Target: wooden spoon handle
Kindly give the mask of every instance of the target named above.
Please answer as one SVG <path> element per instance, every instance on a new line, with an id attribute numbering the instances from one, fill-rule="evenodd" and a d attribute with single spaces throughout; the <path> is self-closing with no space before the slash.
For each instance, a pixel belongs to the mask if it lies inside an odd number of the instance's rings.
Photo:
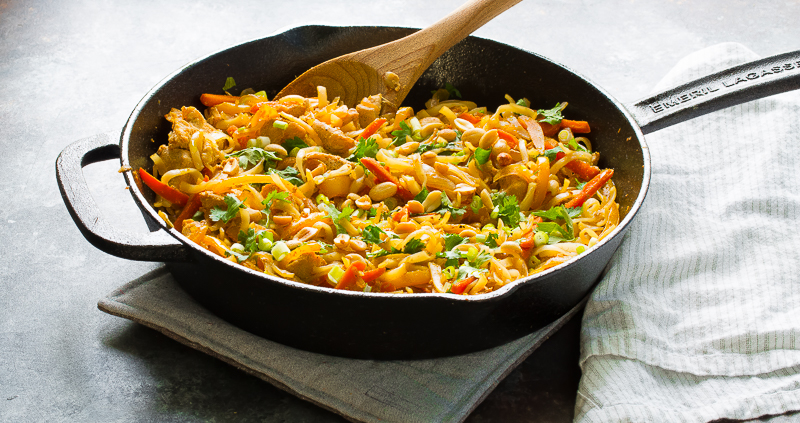
<path id="1" fill-rule="evenodd" d="M 350 59 L 368 65 L 384 77 L 384 81 L 388 86 L 383 98 L 397 105 L 404 99 L 411 87 L 422 74 L 437 58 L 451 47 L 498 15 L 522 0 L 471 0 L 430 26 L 406 37 L 387 44 L 353 53 Z M 388 71 L 398 76 L 396 84 L 386 80 Z"/>

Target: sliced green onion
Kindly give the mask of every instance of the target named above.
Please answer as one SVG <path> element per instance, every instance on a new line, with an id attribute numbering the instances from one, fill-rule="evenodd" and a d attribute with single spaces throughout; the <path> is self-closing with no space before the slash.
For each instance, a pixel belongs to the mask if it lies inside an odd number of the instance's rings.
<path id="1" fill-rule="evenodd" d="M 247 142 L 247 148 L 251 148 L 258 147 L 258 143 L 257 139 L 249 139 Z"/>
<path id="2" fill-rule="evenodd" d="M 449 266 L 444 269 L 443 268 L 442 274 L 445 278 L 446 279 L 450 279 L 454 278 L 457 274 L 457 269 L 453 266 Z M 447 289 L 445 289 L 446 293 Z"/>
<path id="3" fill-rule="evenodd" d="M 549 241 L 549 235 L 545 232 L 541 231 L 537 231 L 534 236 L 534 243 L 535 247 L 539 247 L 543 245 L 546 245 Z"/>
<path id="4" fill-rule="evenodd" d="M 273 122 L 273 127 L 276 128 L 283 130 L 284 130 L 288 127 L 288 123 L 287 123 L 283 121 L 277 120 Z"/>
<path id="5" fill-rule="evenodd" d="M 337 265 L 332 268 L 331 269 L 328 274 L 328 278 L 334 285 L 338 283 L 341 279 L 344 274 L 344 269 L 340 266 Z"/>
<path id="6" fill-rule="evenodd" d="M 370 292 L 372 291 L 372 287 L 370 285 L 366 284 L 365 285 L 364 289 L 363 287 L 363 292 Z"/>
<path id="7" fill-rule="evenodd" d="M 452 285 L 450 282 L 446 282 L 443 287 L 443 289 L 445 293 L 450 292 Z"/>
<path id="8" fill-rule="evenodd" d="M 475 236 L 476 242 L 481 243 L 485 243 L 486 239 L 487 239 L 487 235 L 483 234 L 478 234 Z"/>
<path id="9" fill-rule="evenodd" d="M 256 96 L 262 97 L 266 100 L 267 100 L 267 96 L 266 92 L 262 90 L 253 94 Z"/>
<path id="10" fill-rule="evenodd" d="M 271 143 L 271 141 L 269 137 L 265 136 L 260 136 L 255 139 L 257 143 L 256 147 L 262 148 L 263 149 L 264 148 Z"/>
<path id="11" fill-rule="evenodd" d="M 243 245 L 239 243 L 235 243 L 230 246 L 231 251 L 233 251 L 242 254 L 245 250 Z"/>
<path id="12" fill-rule="evenodd" d="M 198 210 L 192 217 L 192 220 L 199 221 L 204 219 L 204 215 L 202 211 Z"/>
<path id="13" fill-rule="evenodd" d="M 558 133 L 558 137 L 559 141 L 566 144 L 569 143 L 572 139 L 572 134 L 570 130 L 568 129 L 563 129 Z"/>
<path id="14" fill-rule="evenodd" d="M 468 261 L 472 262 L 476 259 L 479 253 L 479 250 L 475 247 L 473 246 L 468 249 L 466 257 Z"/>
<path id="15" fill-rule="evenodd" d="M 496 230 L 496 228 L 494 224 L 488 223 L 482 227 L 482 231 L 492 231 Z"/>
<path id="16" fill-rule="evenodd" d="M 289 152 L 289 156 L 294 157 L 296 157 L 300 149 L 299 147 L 295 147 Z"/>
<path id="17" fill-rule="evenodd" d="M 264 251 L 270 251 L 273 247 L 273 243 L 271 239 L 270 239 L 266 236 L 260 236 L 258 242 L 258 246 L 259 250 Z M 270 236 L 271 237 L 271 233 L 267 232 Z"/>
<path id="18" fill-rule="evenodd" d="M 289 254 L 290 250 L 286 243 L 282 241 L 277 241 L 272 248 L 271 253 L 273 257 L 276 261 L 281 261 Z"/>
<path id="19" fill-rule="evenodd" d="M 330 202 L 328 198 L 328 197 L 323 194 L 319 193 L 316 198 L 316 203 L 319 204 L 326 203 L 324 204 L 329 204 Z"/>
<path id="20" fill-rule="evenodd" d="M 583 254 L 581 253 L 585 252 L 585 247 L 581 245 L 576 248 L 576 252 L 579 254 Z"/>

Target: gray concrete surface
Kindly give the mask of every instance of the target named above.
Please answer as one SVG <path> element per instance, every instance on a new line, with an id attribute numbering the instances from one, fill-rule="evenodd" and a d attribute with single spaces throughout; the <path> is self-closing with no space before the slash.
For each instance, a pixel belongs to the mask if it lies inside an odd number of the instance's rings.
<path id="1" fill-rule="evenodd" d="M 121 129 L 132 108 L 151 86 L 188 61 L 233 44 L 267 35 L 285 27 L 303 24 L 426 26 L 456 7 L 461 1 L 333 1 L 275 2 L 244 0 L 233 2 L 189 1 L 0 1 L 0 285 L 0 422 L 98 421 L 141 421 L 192 422 L 196 421 L 287 422 L 338 421 L 342 419 L 137 324 L 99 312 L 95 302 L 111 290 L 159 265 L 118 259 L 94 249 L 82 237 L 66 212 L 55 182 L 54 164 L 57 154 L 72 141 L 101 132 Z M 627 104 L 641 97 L 684 55 L 719 42 L 738 41 L 763 56 L 800 49 L 800 1 L 684 0 L 524 1 L 475 33 L 550 57 L 589 77 Z M 573 321 L 511 374 L 468 419 L 472 422 L 570 421 L 580 372 L 577 366 L 579 321 Z M 105 215 L 126 230 L 146 230 L 117 170 L 118 163 L 106 162 L 84 168 L 90 186 Z"/>

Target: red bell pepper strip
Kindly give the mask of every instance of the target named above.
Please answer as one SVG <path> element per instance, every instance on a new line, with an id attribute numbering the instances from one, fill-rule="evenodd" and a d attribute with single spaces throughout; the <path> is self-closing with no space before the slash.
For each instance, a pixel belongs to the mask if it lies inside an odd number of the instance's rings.
<path id="1" fill-rule="evenodd" d="M 204 93 L 206 94 L 201 94 L 200 99 L 201 103 L 207 107 L 214 106 L 226 102 L 235 103 L 240 97 L 236 96 L 212 94 Z"/>
<path id="2" fill-rule="evenodd" d="M 367 139 L 371 136 L 375 134 L 387 121 L 387 119 L 383 118 L 376 119 L 367 126 L 361 134 L 360 137 Z"/>
<path id="3" fill-rule="evenodd" d="M 451 287 L 449 292 L 456 294 L 462 294 L 466 289 L 476 278 L 475 276 L 470 276 L 470 277 L 460 280 L 454 283 Z"/>
<path id="4" fill-rule="evenodd" d="M 359 261 L 353 261 L 348 267 L 337 284 L 335 289 L 347 289 L 355 283 L 357 279 L 357 271 L 363 271 L 366 267 L 366 263 Z"/>
<path id="5" fill-rule="evenodd" d="M 174 224 L 175 229 L 182 233 L 183 220 L 189 219 L 200 209 L 201 203 L 201 199 L 199 195 L 195 194 L 190 196 L 188 201 L 180 213 L 176 218 Z"/>
<path id="6" fill-rule="evenodd" d="M 415 196 L 405 188 L 400 185 L 398 179 L 393 176 L 390 172 L 375 159 L 368 157 L 364 157 L 359 160 L 369 171 L 373 173 L 379 182 L 393 182 L 397 187 L 397 193 L 403 200 L 408 201 L 412 200 Z"/>
<path id="7" fill-rule="evenodd" d="M 521 238 L 519 245 L 524 250 L 532 248 L 535 244 L 535 239 L 534 241 L 536 230 L 536 225 L 532 226 Z M 543 219 L 538 216 L 534 216 L 532 220 L 536 223 L 540 223 Z"/>
<path id="8" fill-rule="evenodd" d="M 589 181 L 600 173 L 600 169 L 597 167 L 589 164 L 580 160 L 573 160 L 565 166 L 573 172 L 584 181 Z M 554 148 L 558 145 L 551 139 L 545 138 L 545 148 L 550 149 Z M 558 152 L 556 155 L 556 160 L 559 160 L 565 156 L 565 152 Z"/>
<path id="9" fill-rule="evenodd" d="M 613 169 L 605 169 L 586 184 L 578 195 L 565 204 L 566 208 L 580 207 L 585 201 L 593 196 L 613 175 Z"/>
<path id="10" fill-rule="evenodd" d="M 498 136 L 499 138 L 505 140 L 508 145 L 512 148 L 516 148 L 518 145 L 518 141 L 516 137 L 515 137 L 511 134 L 503 130 L 499 129 L 497 130 Z"/>
<path id="11" fill-rule="evenodd" d="M 385 272 L 386 268 L 384 267 L 378 267 L 378 268 L 368 271 L 362 273 L 361 278 L 368 284 L 372 282 L 382 275 Z"/>
<path id="12" fill-rule="evenodd" d="M 473 124 L 473 125 L 478 123 L 481 121 L 481 117 L 476 116 L 466 112 L 463 112 L 457 116 L 457 117 L 465 120 Z"/>
<path id="13" fill-rule="evenodd" d="M 152 190 L 163 198 L 178 206 L 184 206 L 187 202 L 189 197 L 185 194 L 168 185 L 163 183 L 151 175 L 143 168 L 139 168 L 139 174 L 143 182 Z"/>

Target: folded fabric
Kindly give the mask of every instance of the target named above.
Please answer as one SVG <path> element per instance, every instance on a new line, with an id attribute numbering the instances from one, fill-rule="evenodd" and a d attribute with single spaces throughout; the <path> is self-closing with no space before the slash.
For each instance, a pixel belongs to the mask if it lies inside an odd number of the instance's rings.
<path id="1" fill-rule="evenodd" d="M 155 329 L 191 347 L 211 355 L 265 380 L 282 389 L 339 414 L 352 421 L 375 422 L 461 422 L 489 394 L 506 375 L 573 316 L 582 310 L 585 300 L 555 322 L 538 331 L 499 347 L 460 356 L 426 360 L 396 361 L 359 360 L 328 356 L 295 349 L 256 336 L 237 328 L 218 318 L 200 306 L 180 288 L 166 269 L 162 267 L 119 288 L 97 303 L 100 309 L 111 314 L 130 319 Z"/>
<path id="2" fill-rule="evenodd" d="M 652 180 L 648 197 L 613 260 L 609 271 L 591 297 L 582 322 L 580 363 L 583 371 L 576 406 L 576 422 L 624 421 L 701 422 L 723 418 L 748 419 L 800 410 L 800 231 L 800 197 L 795 174 L 800 168 L 800 94 L 788 93 L 721 110 L 646 136 L 652 159 Z M 727 43 L 707 48 L 684 58 L 653 90 L 659 91 L 758 57 L 740 44 Z"/>

